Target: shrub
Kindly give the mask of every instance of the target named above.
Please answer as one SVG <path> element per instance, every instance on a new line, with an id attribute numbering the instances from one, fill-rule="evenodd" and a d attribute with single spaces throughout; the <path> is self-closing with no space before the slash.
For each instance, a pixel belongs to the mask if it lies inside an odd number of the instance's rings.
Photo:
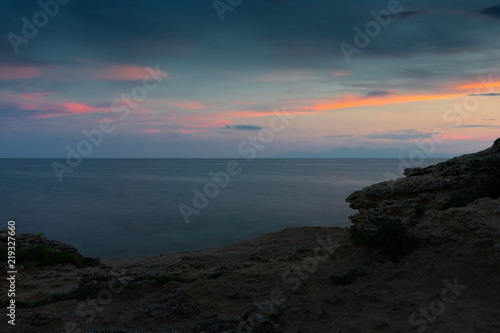
<path id="1" fill-rule="evenodd" d="M 442 207 L 439 209 L 443 211 L 453 207 L 465 207 L 470 203 L 471 203 L 477 199 L 478 199 L 478 196 L 476 192 L 469 190 L 461 192 L 460 192 L 454 195 L 444 204 L 443 203 Z"/>
<path id="2" fill-rule="evenodd" d="M 364 244 L 377 247 L 393 261 L 396 262 L 403 256 L 412 252 L 418 245 L 416 239 L 408 234 L 406 228 L 399 222 L 395 220 L 391 220 L 385 217 L 375 234 L 371 235 L 367 235 L 353 225 L 349 229 L 351 239 L 355 245 L 360 245 Z"/>
<path id="3" fill-rule="evenodd" d="M 420 206 L 420 205 L 415 207 L 415 213 L 418 217 L 422 217 L 427 209 L 425 206 Z"/>
<path id="4" fill-rule="evenodd" d="M 412 251 L 418 247 L 416 239 L 408 234 L 406 229 L 400 222 L 385 219 L 381 226 L 373 236 L 372 242 L 380 247 L 381 249 L 392 261 L 397 262 L 401 257 L 412 252 Z"/>
<path id="5" fill-rule="evenodd" d="M 343 274 L 337 275 L 332 275 L 330 279 L 331 279 L 331 282 L 335 285 L 345 285 L 352 284 L 358 277 L 366 275 L 364 271 L 358 268 L 353 268 L 355 269 L 352 269 L 348 272 Z"/>
<path id="6" fill-rule="evenodd" d="M 362 245 L 366 240 L 366 237 L 362 231 L 355 226 L 351 226 L 349 229 L 350 237 L 354 244 L 358 246 Z"/>
<path id="7" fill-rule="evenodd" d="M 225 274 L 225 272 L 221 271 L 214 273 L 208 276 L 207 279 L 217 279 Z"/>
<path id="8" fill-rule="evenodd" d="M 173 280 L 174 281 L 182 283 L 189 283 L 193 282 L 197 280 L 196 278 L 185 279 L 181 277 L 164 275 L 166 276 L 161 276 L 157 278 L 156 277 L 155 284 L 158 285 L 163 285 Z"/>
<path id="9" fill-rule="evenodd" d="M 69 263 L 79 267 L 83 264 L 84 260 L 81 256 L 76 253 L 60 252 L 48 247 L 44 242 L 33 248 L 29 248 L 27 247 L 16 249 L 15 255 L 16 259 L 16 264 L 24 264 L 28 262 L 34 262 L 42 266 L 52 266 L 52 265 Z M 8 247 L 0 248 L 0 261 L 7 261 L 8 257 Z"/>
<path id="10" fill-rule="evenodd" d="M 84 262 L 84 258 L 77 253 L 63 252 L 57 251 L 47 245 L 48 240 L 42 232 L 37 235 L 40 236 L 42 240 L 38 246 L 33 248 L 25 247 L 16 249 L 15 254 L 16 264 L 24 264 L 29 262 L 33 262 L 42 266 L 49 266 L 68 263 L 80 267 Z M 2 247 L 0 250 L 0 261 L 7 261 L 8 257 L 8 247 Z"/>

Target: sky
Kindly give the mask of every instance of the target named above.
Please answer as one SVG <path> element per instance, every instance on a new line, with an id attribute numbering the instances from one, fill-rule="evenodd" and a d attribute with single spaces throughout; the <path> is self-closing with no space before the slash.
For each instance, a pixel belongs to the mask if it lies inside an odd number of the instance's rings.
<path id="1" fill-rule="evenodd" d="M 4 0 L 0 5 L 0 157 L 65 157 L 71 152 L 90 158 L 113 157 L 160 157 L 165 158 L 242 157 L 246 147 L 256 147 L 257 157 L 271 157 L 292 152 L 316 153 L 341 149 L 427 149 L 429 153 L 464 154 L 487 148 L 499 137 L 500 67 L 500 7 L 497 1 L 363 0 L 354 1 L 318 0 L 165 0 L 157 1 L 99 0 Z"/>

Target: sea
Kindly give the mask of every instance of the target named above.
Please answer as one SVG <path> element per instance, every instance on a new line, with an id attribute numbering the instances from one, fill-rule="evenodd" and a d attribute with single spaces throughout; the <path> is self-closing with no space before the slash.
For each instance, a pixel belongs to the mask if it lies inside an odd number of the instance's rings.
<path id="1" fill-rule="evenodd" d="M 350 225 L 349 216 L 355 213 L 344 200 L 349 194 L 372 184 L 385 181 L 387 173 L 397 174 L 403 163 L 398 159 L 256 159 L 251 162 L 243 159 L 85 159 L 59 180 L 52 166 L 55 161 L 66 166 L 65 159 L 0 159 L 0 228 L 6 228 L 9 220 L 15 220 L 18 233 L 43 233 L 46 237 L 74 245 L 85 256 L 98 256 L 102 259 L 138 257 L 197 250 L 227 245 L 286 228 L 309 226 L 345 227 Z M 422 167 L 444 161 L 443 159 L 426 159 Z"/>

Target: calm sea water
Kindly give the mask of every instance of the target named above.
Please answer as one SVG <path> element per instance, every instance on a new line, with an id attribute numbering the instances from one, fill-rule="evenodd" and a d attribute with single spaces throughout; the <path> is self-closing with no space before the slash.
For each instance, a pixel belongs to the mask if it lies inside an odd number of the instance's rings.
<path id="1" fill-rule="evenodd" d="M 206 183 L 211 181 L 209 173 L 225 170 L 228 160 L 222 159 L 87 159 L 60 183 L 52 170 L 52 159 L 0 159 L 0 227 L 6 228 L 8 219 L 16 220 L 18 232 L 43 233 L 47 236 L 76 246 L 83 255 L 105 258 L 124 258 L 194 250 L 225 245 L 288 227 L 307 226 L 349 226 L 348 216 L 354 214 L 344 199 L 352 192 L 377 182 L 384 181 L 384 172 L 397 173 L 399 161 L 395 159 L 258 159 L 250 163 L 239 159 L 243 172 L 232 178 L 228 186 L 197 215 L 192 215 L 190 224 L 185 223 L 178 206 L 182 203 L 192 206 L 195 187 L 202 191 Z M 429 159 L 425 165 L 434 164 L 443 160 Z"/>

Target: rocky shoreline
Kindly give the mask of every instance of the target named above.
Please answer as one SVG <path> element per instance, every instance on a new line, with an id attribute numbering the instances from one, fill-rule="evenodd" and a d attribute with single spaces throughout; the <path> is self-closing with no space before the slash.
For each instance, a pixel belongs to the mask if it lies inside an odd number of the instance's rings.
<path id="1" fill-rule="evenodd" d="M 207 332 L 315 332 L 500 332 L 500 138 L 491 148 L 475 154 L 466 155 L 423 169 L 406 169 L 405 178 L 373 185 L 352 194 L 347 200 L 359 213 L 351 217 L 354 226 L 349 229 L 312 227 L 287 229 L 221 248 L 124 260 L 101 260 L 81 257 L 74 247 L 36 235 L 17 235 L 17 248 L 43 249 L 40 259 L 28 260 L 18 269 L 16 303 L 17 318 L 15 328 L 8 324 L 4 314 L 0 326 L 1 332 Z M 6 298 L 9 283 L 2 277 L 0 300 Z M 6 247 L 7 230 L 0 230 L 0 247 Z M 407 249 L 408 240 L 415 241 L 415 248 Z"/>

